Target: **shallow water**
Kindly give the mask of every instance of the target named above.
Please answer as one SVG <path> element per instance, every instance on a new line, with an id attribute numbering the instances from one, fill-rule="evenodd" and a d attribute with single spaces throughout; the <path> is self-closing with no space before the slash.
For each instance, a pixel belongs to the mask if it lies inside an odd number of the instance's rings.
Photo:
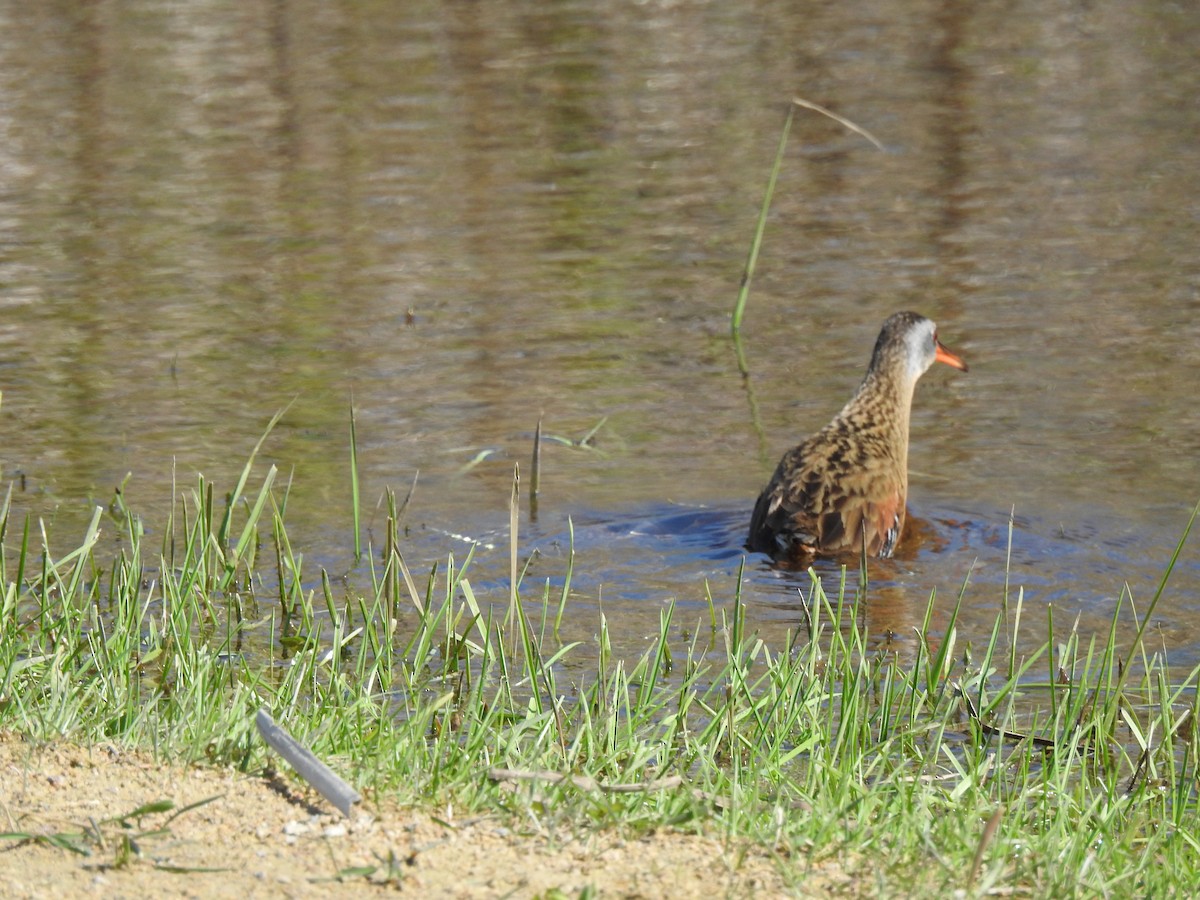
<path id="1" fill-rule="evenodd" d="M 930 539 L 910 556 L 872 571 L 871 630 L 907 635 L 934 590 L 942 617 L 969 576 L 959 640 L 984 642 L 1005 589 L 1024 592 L 1029 640 L 1045 638 L 1047 602 L 1057 629 L 1104 630 L 1125 582 L 1144 607 L 1199 496 L 1200 216 L 1199 8 L 1162 2 L 1084 11 L 1073 4 L 554 3 L 281 4 L 147 1 L 122 6 L 0 3 L 0 461 L 19 510 L 49 517 L 60 549 L 76 539 L 93 503 L 107 503 L 118 483 L 153 533 L 167 517 L 173 479 L 188 485 L 199 470 L 228 488 L 272 413 L 293 403 L 264 454 L 293 477 L 288 522 L 310 565 L 344 572 L 349 555 L 348 417 L 357 409 L 366 524 L 378 538 L 384 486 L 403 492 L 420 472 L 409 519 L 413 568 L 467 549 L 457 534 L 488 539 L 475 560 L 484 598 L 506 600 L 508 505 L 514 462 L 526 467 L 538 418 L 549 435 L 577 441 L 599 425 L 588 447 L 546 442 L 537 522 L 522 522 L 523 552 L 540 551 L 533 576 L 560 579 L 570 519 L 577 553 L 568 623 L 580 637 L 593 636 L 599 608 L 627 651 L 640 650 L 672 598 L 683 628 L 708 617 L 706 586 L 721 609 L 732 604 L 748 509 L 782 450 L 829 419 L 859 381 L 880 322 L 896 308 L 913 307 L 939 320 L 943 340 L 970 362 L 971 372 L 932 371 L 918 388 L 910 460 L 914 512 L 930 524 Z M 797 93 L 836 110 L 879 135 L 886 153 L 814 114 L 798 115 L 776 195 L 743 334 L 751 375 L 743 380 L 725 334 L 788 98 Z M 1153 641 L 1182 664 L 1200 662 L 1200 571 L 1192 542 L 1157 612 Z M 799 624 L 807 575 L 777 572 L 751 556 L 743 592 L 757 628 L 779 636 Z M 1016 507 L 1009 567 L 1008 512 Z"/>

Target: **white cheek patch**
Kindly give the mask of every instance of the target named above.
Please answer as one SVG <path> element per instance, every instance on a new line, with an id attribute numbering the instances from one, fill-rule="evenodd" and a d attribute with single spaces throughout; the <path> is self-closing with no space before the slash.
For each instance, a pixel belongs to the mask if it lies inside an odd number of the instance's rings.
<path id="1" fill-rule="evenodd" d="M 906 336 L 908 371 L 910 378 L 914 381 L 920 378 L 931 366 L 936 356 L 936 350 L 934 334 L 931 328 L 922 327 L 911 330 Z"/>

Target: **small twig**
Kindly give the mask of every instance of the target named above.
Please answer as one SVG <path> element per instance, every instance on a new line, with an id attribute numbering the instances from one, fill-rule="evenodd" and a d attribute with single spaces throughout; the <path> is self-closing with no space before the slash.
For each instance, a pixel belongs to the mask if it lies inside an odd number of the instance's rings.
<path id="1" fill-rule="evenodd" d="M 345 816 L 350 818 L 352 805 L 363 798 L 356 791 L 321 761 L 306 747 L 302 745 L 286 731 L 275 723 L 266 710 L 259 710 L 256 716 L 257 727 L 266 742 L 290 764 L 297 773 Z"/>
<path id="2" fill-rule="evenodd" d="M 489 768 L 487 775 L 491 781 L 542 781 L 553 784 L 569 784 L 582 791 L 599 791 L 605 793 L 635 793 L 674 788 L 683 783 L 682 776 L 670 776 L 641 783 L 602 783 L 588 776 L 570 775 L 544 770 L 540 771 L 497 768 Z"/>
<path id="3" fill-rule="evenodd" d="M 1138 783 L 1143 777 L 1149 761 L 1151 749 L 1148 745 L 1140 755 L 1134 770 L 1125 788 L 1124 793 L 1127 796 L 1132 795 Z"/>
<path id="4" fill-rule="evenodd" d="M 849 120 L 819 105 L 801 98 L 794 98 L 791 102 L 795 105 L 815 111 L 828 117 L 865 138 L 880 150 L 886 152 L 883 144 L 868 131 Z"/>
<path id="5" fill-rule="evenodd" d="M 982 720 L 972 701 L 964 689 L 960 685 L 957 692 L 967 705 L 970 717 L 975 721 L 982 731 L 986 734 L 1017 742 L 1028 741 L 1034 745 L 1046 749 L 1055 749 L 1059 746 L 1054 740 L 1006 730 L 988 724 Z"/>

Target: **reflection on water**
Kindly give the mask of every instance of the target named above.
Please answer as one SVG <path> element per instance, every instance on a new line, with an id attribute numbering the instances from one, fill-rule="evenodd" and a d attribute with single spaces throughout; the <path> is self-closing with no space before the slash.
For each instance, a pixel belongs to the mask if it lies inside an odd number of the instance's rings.
<path id="1" fill-rule="evenodd" d="M 925 377 L 914 405 L 911 494 L 933 537 L 913 555 L 872 569 L 866 620 L 878 634 L 907 635 L 936 589 L 934 628 L 966 581 L 959 639 L 982 642 L 1002 601 L 1023 592 L 1029 636 L 1045 637 L 1046 603 L 1055 604 L 1054 628 L 1102 629 L 1127 581 L 1136 604 L 1147 602 L 1199 491 L 1200 411 L 1192 396 L 1200 368 L 1200 158 L 1196 5 L 965 4 L 687 3 L 330 4 L 143 0 L 118 12 L 108 4 L 0 4 L 0 379 L 4 478 L 21 478 L 17 509 L 48 517 L 60 547 L 129 474 L 124 500 L 160 530 L 174 491 L 197 471 L 230 485 L 272 413 L 294 403 L 264 453 L 292 477 L 288 521 L 311 563 L 345 572 L 351 547 L 347 434 L 350 406 L 356 407 L 366 521 L 381 532 L 378 496 L 421 475 L 410 516 L 410 554 L 427 562 L 468 547 L 453 535 L 498 535 L 497 550 L 479 549 L 480 582 L 505 598 L 507 506 L 514 462 L 526 462 L 536 421 L 565 440 L 545 445 L 538 522 L 522 526 L 524 552 L 539 551 L 529 577 L 561 578 L 570 519 L 575 520 L 574 627 L 590 639 L 598 608 L 635 648 L 672 598 L 695 620 L 731 603 L 741 559 L 742 519 L 781 451 L 828 420 L 856 385 L 881 321 L 899 307 L 929 313 L 972 365 L 967 378 Z M 839 111 L 884 139 L 883 154 L 823 118 L 800 115 L 781 175 L 744 329 L 751 378 L 742 380 L 724 332 L 788 98 L 795 92 Z M 1172 658 L 1200 660 L 1200 584 L 1189 548 L 1158 612 L 1157 634 Z M 797 628 L 808 575 L 774 571 L 751 557 L 743 594 L 763 630 Z M 1018 510 L 1008 562 L 1008 509 Z"/>

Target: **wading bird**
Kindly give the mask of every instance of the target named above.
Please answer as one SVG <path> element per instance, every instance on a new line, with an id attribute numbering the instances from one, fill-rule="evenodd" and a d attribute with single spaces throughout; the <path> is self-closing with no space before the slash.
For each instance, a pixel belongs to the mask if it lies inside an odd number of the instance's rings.
<path id="1" fill-rule="evenodd" d="M 794 560 L 864 550 L 870 556 L 891 557 L 899 541 L 905 523 L 910 412 L 916 381 L 937 361 L 966 372 L 967 364 L 938 341 L 936 323 L 914 312 L 898 312 L 887 319 L 878 337 L 866 376 L 855 394 L 828 425 L 786 453 L 754 505 L 747 545 L 749 550 L 765 552 L 778 559 Z"/>

